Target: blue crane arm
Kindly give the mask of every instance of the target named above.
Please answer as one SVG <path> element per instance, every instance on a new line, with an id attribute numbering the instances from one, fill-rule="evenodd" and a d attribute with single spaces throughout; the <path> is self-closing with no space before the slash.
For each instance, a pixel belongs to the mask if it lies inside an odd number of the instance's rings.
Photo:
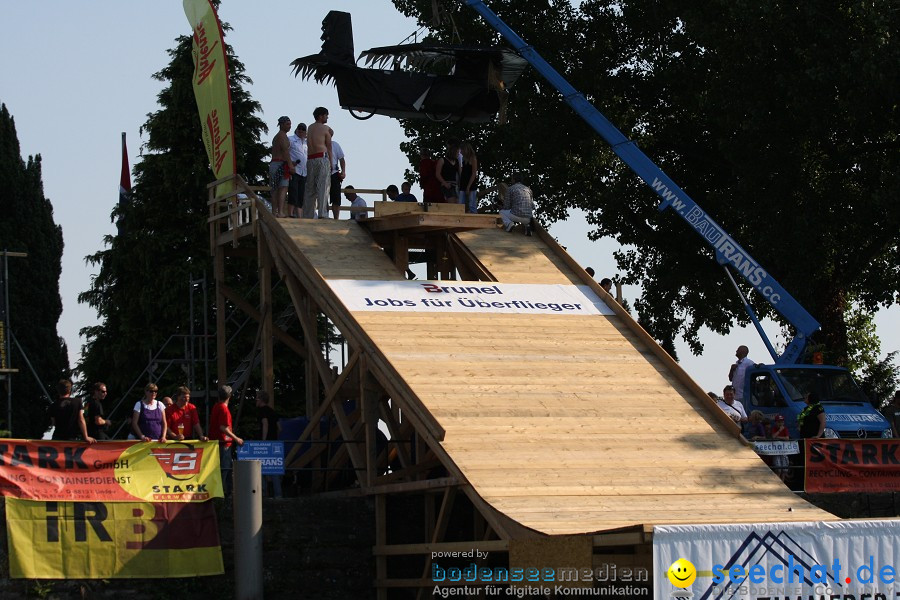
<path id="1" fill-rule="evenodd" d="M 718 224 L 704 211 L 645 154 L 601 113 L 579 92 L 514 31 L 480 0 L 463 0 L 466 4 L 475 10 L 496 30 L 551 84 L 559 91 L 568 105 L 611 145 L 613 151 L 646 183 L 663 199 L 658 210 L 672 209 L 694 229 L 713 249 L 717 260 L 721 265 L 730 266 L 757 290 L 796 330 L 796 335 L 779 358 L 773 356 L 779 364 L 794 364 L 800 360 L 808 337 L 820 328 L 820 324 L 755 260 Z M 763 333 L 767 346 L 771 346 Z M 751 318 L 756 318 L 750 310 Z"/>

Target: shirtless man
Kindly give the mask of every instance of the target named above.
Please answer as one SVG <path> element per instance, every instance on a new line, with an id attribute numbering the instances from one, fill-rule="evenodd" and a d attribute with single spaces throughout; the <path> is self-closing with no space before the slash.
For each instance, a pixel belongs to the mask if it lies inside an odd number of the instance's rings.
<path id="1" fill-rule="evenodd" d="M 269 167 L 269 171 L 273 195 L 273 212 L 276 217 L 282 217 L 287 216 L 285 209 L 285 201 L 290 180 L 291 172 L 295 169 L 290 157 L 290 142 L 286 134 L 291 128 L 291 121 L 289 117 L 283 116 L 278 119 L 279 131 L 273 139 L 272 152 L 272 157 Z"/>
<path id="2" fill-rule="evenodd" d="M 329 111 L 323 107 L 317 107 L 313 113 L 315 122 L 308 127 L 307 134 L 307 175 L 304 201 L 302 214 L 303 218 L 314 218 L 314 212 L 318 209 L 318 219 L 328 218 L 327 209 L 328 204 L 331 174 L 331 156 L 333 156 L 332 133 L 327 124 Z"/>

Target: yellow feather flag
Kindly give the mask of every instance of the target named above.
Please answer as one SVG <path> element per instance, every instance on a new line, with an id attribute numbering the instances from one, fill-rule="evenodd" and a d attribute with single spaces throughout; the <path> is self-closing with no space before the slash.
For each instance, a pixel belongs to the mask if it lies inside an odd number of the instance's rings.
<path id="1" fill-rule="evenodd" d="M 193 55 L 194 65 L 193 86 L 203 133 L 203 138 L 212 170 L 217 180 L 236 173 L 236 166 L 231 95 L 223 32 L 215 10 L 210 0 L 184 0 L 183 5 L 186 16 L 193 30 Z M 216 196 L 232 191 L 233 183 L 229 182 L 217 188 Z"/>

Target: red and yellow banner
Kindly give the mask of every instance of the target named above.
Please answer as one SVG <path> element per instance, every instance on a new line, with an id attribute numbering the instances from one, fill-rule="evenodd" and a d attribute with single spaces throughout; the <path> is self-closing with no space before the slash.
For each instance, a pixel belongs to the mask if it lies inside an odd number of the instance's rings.
<path id="1" fill-rule="evenodd" d="M 826 492 L 893 492 L 900 491 L 900 440 L 893 439 L 875 440 L 853 439 L 815 439 L 806 441 L 805 491 L 819 493 Z"/>
<path id="2" fill-rule="evenodd" d="M 41 502 L 8 498 L 6 502 L 7 529 L 9 538 L 10 576 L 14 578 L 52 578 L 56 579 L 181 577 L 222 574 L 224 570 L 213 502 L 185 503 Z"/>
<path id="3" fill-rule="evenodd" d="M 154 502 L 204 502 L 214 497 L 223 497 L 217 442 L 173 442 L 167 443 L 105 442 L 89 445 L 83 443 L 0 439 L 0 495 L 31 500 L 125 502 L 143 501 Z"/>
<path id="4" fill-rule="evenodd" d="M 212 170 L 217 179 L 236 173 L 236 164 L 231 97 L 224 37 L 219 20 L 210 0 L 184 0 L 183 7 L 188 20 L 193 30 L 193 56 L 194 64 L 193 87 L 200 117 L 203 138 Z M 233 190 L 233 184 L 229 182 L 217 188 L 217 196 Z"/>

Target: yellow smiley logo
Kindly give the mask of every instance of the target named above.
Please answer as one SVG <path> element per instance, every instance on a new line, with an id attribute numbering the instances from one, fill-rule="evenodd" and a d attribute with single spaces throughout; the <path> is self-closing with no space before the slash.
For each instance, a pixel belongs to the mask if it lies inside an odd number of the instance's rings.
<path id="1" fill-rule="evenodd" d="M 680 558 L 671 564 L 667 572 L 667 576 L 672 585 L 679 588 L 687 588 L 695 581 L 697 573 L 696 569 L 691 562 L 683 558 Z"/>

